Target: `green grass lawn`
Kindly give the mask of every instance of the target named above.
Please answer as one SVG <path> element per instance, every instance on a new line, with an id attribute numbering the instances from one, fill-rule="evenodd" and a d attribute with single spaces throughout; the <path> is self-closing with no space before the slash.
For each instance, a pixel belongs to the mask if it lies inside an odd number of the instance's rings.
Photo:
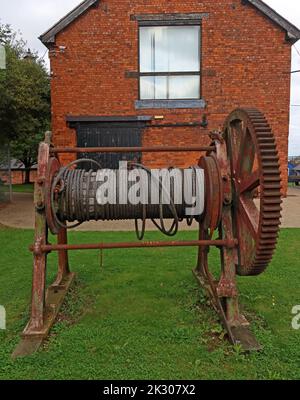
<path id="1" fill-rule="evenodd" d="M 34 189 L 34 184 L 30 183 L 32 184 L 17 184 L 13 185 L 13 192 L 18 193 L 33 193 Z"/>
<path id="2" fill-rule="evenodd" d="M 0 331 L 0 379 L 285 379 L 300 379 L 300 332 L 291 329 L 292 308 L 300 302 L 300 229 L 282 230 L 277 253 L 271 266 L 265 274 L 254 278 L 238 278 L 245 315 L 252 321 L 255 334 L 264 347 L 263 351 L 245 355 L 222 339 L 223 334 L 215 314 L 208 305 L 190 272 L 195 265 L 196 249 L 176 249 L 114 250 L 104 252 L 104 267 L 100 268 L 99 251 L 82 251 L 70 253 L 71 268 L 78 273 L 78 279 L 48 340 L 41 351 L 30 357 L 12 361 L 10 356 L 19 340 L 18 336 L 28 320 L 28 306 L 30 297 L 32 260 L 27 248 L 32 241 L 33 231 L 0 229 L 1 256 L 0 271 L 1 282 L 0 303 L 7 308 L 7 331 Z M 70 242 L 89 242 L 135 240 L 134 233 L 70 233 Z M 49 261 L 49 282 L 55 277 L 56 255 L 51 255 Z M 196 239 L 197 233 L 186 232 L 179 235 L 180 239 Z M 217 250 L 211 254 L 212 263 L 218 265 Z M 158 233 L 148 233 L 147 239 L 157 239 L 161 237 Z"/>

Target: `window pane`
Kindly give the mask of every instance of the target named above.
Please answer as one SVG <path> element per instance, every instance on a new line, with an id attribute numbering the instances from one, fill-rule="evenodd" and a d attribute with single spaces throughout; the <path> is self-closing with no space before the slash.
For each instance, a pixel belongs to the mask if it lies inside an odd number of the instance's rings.
<path id="1" fill-rule="evenodd" d="M 140 98 L 145 100 L 149 99 L 153 100 L 154 99 L 199 99 L 200 97 L 200 76 L 169 76 L 171 77 L 163 76 L 148 76 L 146 77 L 140 77 Z"/>
<path id="2" fill-rule="evenodd" d="M 169 27 L 140 27 L 140 72 L 175 72 L 200 71 L 200 26 L 171 26 Z"/>
<path id="3" fill-rule="evenodd" d="M 148 76 L 146 77 L 141 77 L 140 80 L 140 98 L 143 99 L 167 99 L 167 77 Z"/>
<path id="4" fill-rule="evenodd" d="M 169 79 L 169 99 L 200 99 L 200 76 L 170 76 Z"/>
<path id="5" fill-rule="evenodd" d="M 140 71 L 143 72 L 155 72 L 153 63 L 154 61 L 154 55 L 153 50 L 154 50 L 153 46 L 154 34 L 151 29 L 145 28 L 140 28 Z"/>

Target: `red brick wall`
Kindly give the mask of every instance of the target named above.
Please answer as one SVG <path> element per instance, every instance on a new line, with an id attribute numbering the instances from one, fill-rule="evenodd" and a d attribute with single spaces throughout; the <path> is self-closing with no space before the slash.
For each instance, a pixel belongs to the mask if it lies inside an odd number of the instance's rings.
<path id="1" fill-rule="evenodd" d="M 66 46 L 65 53 L 60 53 L 57 47 L 51 52 L 52 88 L 52 118 L 55 145 L 76 145 L 75 131 L 67 127 L 65 119 L 66 115 L 114 115 L 118 116 L 135 115 L 164 115 L 164 123 L 175 122 L 200 122 L 204 113 L 208 115 L 209 129 L 198 128 L 182 128 L 146 129 L 143 140 L 145 145 L 167 144 L 171 145 L 208 143 L 207 132 L 222 126 L 226 115 L 236 107 L 250 106 L 259 108 L 265 113 L 277 137 L 282 165 L 282 170 L 285 180 L 287 176 L 287 166 L 290 89 L 290 75 L 285 72 L 290 71 L 291 59 L 291 45 L 285 39 L 285 32 L 251 6 L 243 6 L 240 0 L 222 1 L 193 1 L 163 0 L 155 1 L 103 0 L 98 8 L 91 9 L 57 36 L 56 46 Z M 138 79 L 125 78 L 125 71 L 138 71 L 138 23 L 130 20 L 130 15 L 145 13 L 176 13 L 209 12 L 209 18 L 203 20 L 202 37 L 202 97 L 207 103 L 207 109 L 173 110 L 135 110 L 135 102 L 138 98 Z M 167 155 L 149 154 L 144 156 L 144 162 L 149 165 L 161 166 L 165 165 L 184 166 L 196 163 L 199 154 L 173 154 Z"/>
<path id="2" fill-rule="evenodd" d="M 11 174 L 12 184 L 23 184 L 25 181 L 25 172 L 21 171 L 12 171 Z M 5 171 L 0 171 L 0 178 L 6 183 L 10 182 L 9 181 L 9 177 L 7 172 Z M 37 174 L 36 170 L 34 170 L 30 172 L 30 182 L 33 183 L 35 182 Z"/>

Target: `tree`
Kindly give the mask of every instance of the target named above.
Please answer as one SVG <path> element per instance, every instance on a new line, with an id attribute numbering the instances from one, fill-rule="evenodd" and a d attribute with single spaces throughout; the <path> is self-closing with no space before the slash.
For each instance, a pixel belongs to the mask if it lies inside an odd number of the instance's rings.
<path id="1" fill-rule="evenodd" d="M 44 132 L 49 129 L 50 123 L 50 83 L 49 76 L 42 60 L 39 59 L 37 55 L 26 50 L 26 44 L 23 39 L 19 39 L 17 33 L 12 31 L 9 25 L 0 25 L 0 43 L 5 44 L 7 64 L 6 70 L 0 72 L 0 134 L 2 141 L 9 141 L 11 150 L 11 155 L 23 163 L 26 170 L 26 175 L 25 182 L 29 183 L 30 169 L 36 162 L 37 156 L 38 143 L 42 140 Z"/>

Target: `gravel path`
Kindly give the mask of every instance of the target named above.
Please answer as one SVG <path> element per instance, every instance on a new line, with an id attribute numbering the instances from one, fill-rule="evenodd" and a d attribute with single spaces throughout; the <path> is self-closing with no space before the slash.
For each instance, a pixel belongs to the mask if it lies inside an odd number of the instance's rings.
<path id="1" fill-rule="evenodd" d="M 12 203 L 4 207 L 0 208 L 0 224 L 10 227 L 26 229 L 34 227 L 34 219 L 33 198 L 33 194 L 14 193 Z M 282 227 L 289 228 L 300 228 L 300 188 L 289 188 L 288 197 L 284 200 L 283 213 L 283 220 Z M 82 231 L 129 231 L 134 230 L 134 221 L 117 221 L 115 222 L 89 222 L 76 229 Z M 180 230 L 196 229 L 197 225 L 195 223 L 191 229 L 185 222 L 180 225 Z M 152 223 L 147 224 L 147 230 L 156 230 Z"/>

